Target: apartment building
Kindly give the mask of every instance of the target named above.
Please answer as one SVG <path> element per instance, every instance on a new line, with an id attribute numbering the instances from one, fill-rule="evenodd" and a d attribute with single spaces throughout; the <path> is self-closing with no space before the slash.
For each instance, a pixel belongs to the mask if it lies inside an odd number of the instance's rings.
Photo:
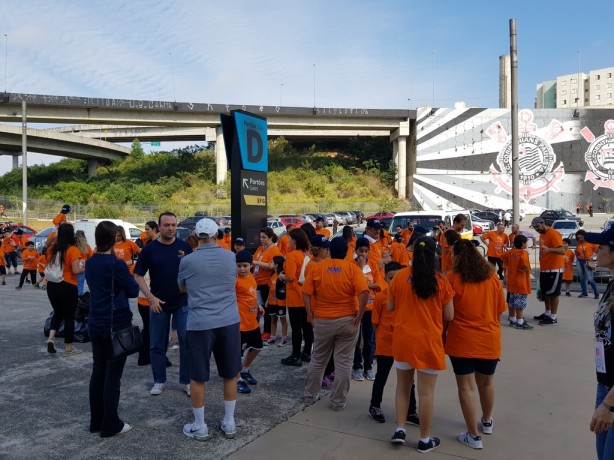
<path id="1" fill-rule="evenodd" d="M 539 83 L 536 88 L 535 108 L 557 108 L 606 107 L 614 105 L 614 93 L 613 82 L 614 66 L 605 69 L 593 70 L 587 74 L 580 72 L 556 77 L 556 79 Z"/>

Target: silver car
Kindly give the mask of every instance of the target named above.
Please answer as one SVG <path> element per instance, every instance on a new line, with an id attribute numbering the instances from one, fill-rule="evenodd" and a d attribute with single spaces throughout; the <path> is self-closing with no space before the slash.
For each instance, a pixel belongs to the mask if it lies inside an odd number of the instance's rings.
<path id="1" fill-rule="evenodd" d="M 551 227 L 557 231 L 561 234 L 563 238 L 571 238 L 575 237 L 576 232 L 581 229 L 578 221 L 569 219 L 562 219 L 560 220 L 556 220 L 553 222 Z"/>
<path id="2" fill-rule="evenodd" d="M 351 213 L 347 211 L 338 211 L 334 213 L 340 216 L 345 220 L 345 224 L 348 225 L 354 224 L 356 220 L 354 215 Z"/>

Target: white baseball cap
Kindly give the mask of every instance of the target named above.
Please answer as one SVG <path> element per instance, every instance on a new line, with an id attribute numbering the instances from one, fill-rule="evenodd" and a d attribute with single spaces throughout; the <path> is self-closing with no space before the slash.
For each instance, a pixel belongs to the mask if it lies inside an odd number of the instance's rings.
<path id="1" fill-rule="evenodd" d="M 218 225 L 211 219 L 207 218 L 203 218 L 196 223 L 195 228 L 195 232 L 198 237 L 214 237 L 219 229 Z"/>

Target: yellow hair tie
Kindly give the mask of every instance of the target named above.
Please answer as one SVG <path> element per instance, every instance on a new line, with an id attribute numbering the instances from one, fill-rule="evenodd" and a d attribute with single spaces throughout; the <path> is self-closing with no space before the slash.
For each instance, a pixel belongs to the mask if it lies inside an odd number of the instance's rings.
<path id="1" fill-rule="evenodd" d="M 419 245 L 424 247 L 425 246 L 425 242 L 423 241 L 419 243 Z"/>

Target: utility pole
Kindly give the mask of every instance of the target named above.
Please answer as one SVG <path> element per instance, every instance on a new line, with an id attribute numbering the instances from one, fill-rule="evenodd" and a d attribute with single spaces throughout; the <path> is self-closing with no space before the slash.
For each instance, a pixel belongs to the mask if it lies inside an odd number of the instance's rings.
<path id="1" fill-rule="evenodd" d="M 27 125 L 26 102 L 22 100 L 22 203 L 23 221 L 24 225 L 28 225 L 27 212 L 28 187 L 27 168 Z"/>
<path id="2" fill-rule="evenodd" d="M 516 21 L 513 17 L 509 22 L 510 37 L 511 81 L 511 112 L 512 158 L 512 201 L 513 217 L 517 222 L 520 215 L 519 204 L 519 190 L 520 186 L 519 181 L 519 156 L 518 133 L 518 90 L 517 71 L 518 67 L 517 52 L 517 44 Z"/>

